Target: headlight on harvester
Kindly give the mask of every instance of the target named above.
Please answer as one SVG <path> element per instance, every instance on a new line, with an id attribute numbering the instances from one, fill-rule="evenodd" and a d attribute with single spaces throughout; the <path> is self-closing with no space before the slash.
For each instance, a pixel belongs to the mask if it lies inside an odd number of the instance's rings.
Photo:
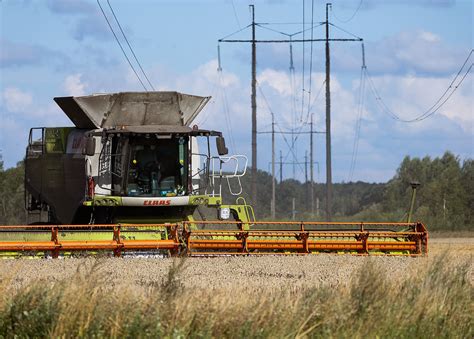
<path id="1" fill-rule="evenodd" d="M 219 209 L 218 218 L 221 220 L 228 220 L 230 217 L 230 208 L 221 208 Z"/>

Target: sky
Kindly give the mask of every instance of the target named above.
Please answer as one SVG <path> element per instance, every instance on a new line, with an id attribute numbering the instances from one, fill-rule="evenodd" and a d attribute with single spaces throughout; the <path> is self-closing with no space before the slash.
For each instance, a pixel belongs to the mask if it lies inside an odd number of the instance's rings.
<path id="1" fill-rule="evenodd" d="M 470 0 L 334 0 L 329 11 L 330 33 L 331 38 L 363 38 L 368 76 L 361 77 L 362 55 L 361 42 L 331 42 L 332 164 L 334 182 L 358 181 L 385 182 L 395 175 L 397 168 L 404 157 L 437 157 L 449 150 L 463 160 L 474 156 L 474 92 L 472 71 L 466 72 L 474 61 L 472 54 L 451 88 L 451 83 L 472 50 L 474 5 Z M 156 90 L 172 90 L 213 98 L 195 121 L 200 128 L 222 130 L 231 153 L 251 156 L 251 63 L 251 47 L 249 43 L 220 43 L 220 73 L 217 50 L 218 40 L 236 32 L 231 38 L 246 40 L 251 38 L 249 5 L 254 3 L 257 39 L 324 38 L 325 1 L 261 0 L 257 1 L 109 0 L 131 46 L 149 80 Z M 0 0 L 0 150 L 6 169 L 23 159 L 29 131 L 33 127 L 73 125 L 52 100 L 57 96 L 77 96 L 95 93 L 144 90 L 116 42 L 96 0 Z M 270 132 L 273 113 L 277 131 L 309 131 L 309 120 L 313 117 L 315 131 L 322 132 L 314 135 L 314 181 L 325 182 L 325 97 L 324 93 L 325 65 L 324 42 L 291 43 L 294 71 L 290 72 L 290 47 L 289 43 L 257 44 L 257 127 L 260 132 Z M 282 153 L 284 178 L 305 179 L 305 155 L 309 156 L 309 133 L 301 133 L 293 142 L 291 134 L 276 134 L 277 162 Z M 270 172 L 271 150 L 271 133 L 258 134 L 258 168 Z M 99 1 L 143 83 L 151 89 L 122 36 L 106 0 Z M 426 112 L 431 112 L 452 92 L 450 98 L 425 120 L 408 123 L 401 120 L 412 120 Z M 462 84 L 455 88 L 465 74 Z"/>

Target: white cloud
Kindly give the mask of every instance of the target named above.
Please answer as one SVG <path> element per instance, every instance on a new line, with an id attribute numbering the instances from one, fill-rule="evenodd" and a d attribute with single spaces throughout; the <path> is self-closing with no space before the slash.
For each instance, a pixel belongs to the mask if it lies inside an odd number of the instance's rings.
<path id="1" fill-rule="evenodd" d="M 265 69 L 259 74 L 258 79 L 258 83 L 261 85 L 267 85 L 278 92 L 278 94 L 282 95 L 287 97 L 293 94 L 292 82 L 290 76 L 288 72 L 274 70 L 272 69 Z"/>
<path id="2" fill-rule="evenodd" d="M 200 80 L 204 80 L 214 84 L 220 83 L 218 82 L 221 81 L 221 85 L 226 88 L 238 86 L 240 84 L 238 76 L 225 70 L 223 70 L 220 74 L 217 72 L 218 64 L 217 60 L 214 59 L 204 64 L 199 66 L 196 70 L 192 72 L 192 76 L 195 80 L 196 83 Z"/>
<path id="3" fill-rule="evenodd" d="M 67 76 L 64 82 L 64 88 L 66 92 L 68 95 L 77 96 L 81 96 L 86 94 L 86 89 L 89 85 L 86 83 L 82 82 L 81 77 L 82 79 L 82 74 L 78 73 Z"/>
<path id="4" fill-rule="evenodd" d="M 32 103 L 32 96 L 29 92 L 24 92 L 18 88 L 14 87 L 8 87 L 3 91 L 2 95 L 4 103 L 8 111 L 13 113 L 22 112 L 29 108 Z"/>
<path id="5" fill-rule="evenodd" d="M 37 44 L 23 43 L 12 41 L 3 37 L 0 37 L 0 68 L 7 68 L 29 66 L 36 66 L 46 64 L 50 65 L 53 63 L 56 65 L 61 65 L 70 64 L 68 57 L 63 52 L 54 50 Z"/>
<path id="6" fill-rule="evenodd" d="M 84 16 L 77 20 L 77 22 L 72 32 L 74 38 L 78 41 L 83 41 L 87 38 L 93 38 L 97 40 L 102 41 L 110 40 L 112 37 L 112 33 L 109 31 L 104 19 L 97 13 L 94 13 Z"/>
<path id="7" fill-rule="evenodd" d="M 52 100 L 47 102 L 46 104 L 38 102 L 34 100 L 32 94 L 15 87 L 8 87 L 0 94 L 0 107 L 4 107 L 7 109 L 2 111 L 2 119 L 7 122 L 11 118 L 19 123 L 23 123 L 25 128 L 28 129 L 33 125 L 40 126 L 54 126 L 58 124 L 67 124 L 68 120 L 61 110 Z M 2 125 L 2 130 L 7 130 L 6 125 Z"/>
<path id="8" fill-rule="evenodd" d="M 270 69 L 264 69 L 258 76 L 258 84 L 262 87 L 265 98 L 262 98 L 262 93 L 258 90 L 257 95 L 259 111 L 268 112 L 268 104 L 275 114 L 277 120 L 288 126 L 285 127 L 293 126 L 298 129 L 301 124 L 308 118 L 308 101 L 311 100 L 310 107 L 310 114 L 314 114 L 314 121 L 318 130 L 325 130 L 325 123 L 324 86 L 322 87 L 325 77 L 324 73 L 313 73 L 312 78 L 311 99 L 308 92 L 309 88 L 308 81 L 306 82 L 304 96 L 302 96 L 302 78 L 301 74 L 296 74 L 292 84 L 291 78 L 287 72 Z M 353 127 L 357 115 L 355 111 L 356 107 L 356 96 L 357 90 L 347 89 L 342 86 L 337 76 L 333 76 L 331 80 L 331 93 L 333 113 L 332 118 L 332 132 L 335 137 L 340 137 L 345 139 L 353 135 Z M 260 114 L 260 118 L 263 124 L 272 122 L 268 113 L 264 115 Z M 303 106 L 301 101 L 304 100 Z"/>
<path id="9" fill-rule="evenodd" d="M 66 1 L 48 0 L 46 4 L 47 6 L 52 12 L 62 14 L 70 14 L 74 15 L 81 14 L 93 14 L 95 10 L 93 4 L 87 2 L 82 0 L 70 0 Z"/>
<path id="10" fill-rule="evenodd" d="M 469 51 L 450 44 L 444 41 L 437 35 L 431 32 L 423 30 L 417 30 L 413 31 L 402 31 L 395 35 L 375 43 L 367 43 L 367 61 L 369 68 L 376 72 L 393 73 L 401 73 L 405 74 L 409 73 L 434 74 L 440 74 L 444 75 L 457 71 Z"/>
<path id="11" fill-rule="evenodd" d="M 361 129 L 358 157 L 354 180 L 383 181 L 390 179 L 403 157 L 408 154 L 414 156 L 429 154 L 438 155 L 449 149 L 458 154 L 467 154 L 465 143 L 472 130 L 473 116 L 472 80 L 469 76 L 451 99 L 434 117 L 419 124 L 404 124 L 395 122 L 379 111 L 367 84 L 366 102 Z M 194 122 L 202 128 L 224 131 L 231 152 L 250 155 L 250 127 L 251 123 L 250 84 L 245 76 L 227 71 L 218 74 L 216 60 L 211 60 L 184 74 L 175 74 L 163 67 L 156 66 L 149 71 L 150 80 L 160 85 L 159 90 L 174 90 L 202 96 L 212 95 L 212 100 Z M 429 107 L 443 93 L 454 75 L 433 77 L 385 75 L 372 77 L 380 94 L 391 108 L 404 118 L 410 118 Z M 331 80 L 334 181 L 346 180 L 351 158 L 354 133 L 357 118 L 358 80 L 346 85 L 335 73 Z M 283 130 L 288 130 L 292 125 L 293 97 L 297 102 L 297 125 L 301 126 L 301 74 L 295 74 L 296 89 L 292 89 L 288 72 L 267 68 L 257 74 L 259 85 L 266 98 L 257 89 L 258 121 L 258 131 L 270 131 L 271 116 L 267 107 L 268 102 Z M 100 82 L 93 80 L 101 77 L 96 74 L 92 75 L 72 74 L 64 79 L 63 89 L 70 95 L 82 95 L 96 91 L 116 91 L 141 90 L 135 76 L 124 67 L 113 79 L 109 78 Z M 42 105 L 28 113 L 31 120 L 24 126 L 70 124 L 63 113 L 52 102 L 51 105 Z M 313 72 L 312 101 L 316 98 L 317 92 L 322 91 L 311 110 L 315 118 L 315 130 L 325 131 L 325 115 L 323 73 Z M 259 166 L 266 171 L 269 159 L 270 135 L 260 134 L 259 139 Z M 324 162 L 324 135 L 317 135 L 315 141 L 316 158 L 323 174 Z M 301 162 L 308 147 L 308 135 L 301 135 L 298 140 L 297 159 Z M 277 151 L 282 150 L 284 156 L 289 150 L 281 135 L 277 135 Z M 290 175 L 291 169 L 285 169 L 285 174 Z M 306 106 L 309 97 L 306 93 L 305 98 Z M 300 179 L 305 175 L 297 172 Z M 288 142 L 292 137 L 286 135 Z"/>
<path id="12" fill-rule="evenodd" d="M 369 71 L 376 74 L 416 74 L 444 76 L 457 71 L 470 51 L 470 47 L 457 45 L 428 30 L 417 29 L 401 31 L 376 41 L 364 41 L 366 61 Z M 333 44 L 331 51 L 331 67 L 338 72 L 358 72 L 362 64 L 361 46 L 357 44 Z M 269 67 L 288 73 L 289 61 L 289 51 L 283 44 L 276 46 L 264 46 L 259 51 L 260 59 L 264 60 Z M 324 51 L 319 45 L 315 45 L 314 52 L 315 60 L 312 71 L 324 72 Z M 301 69 L 302 63 L 302 51 L 294 48 L 293 52 L 294 64 Z M 241 57 L 242 61 L 248 64 L 247 55 Z"/>
<path id="13" fill-rule="evenodd" d="M 174 89 L 197 95 L 212 96 L 212 99 L 207 106 L 196 120 L 196 124 L 203 128 L 215 129 L 223 131 L 227 135 L 231 141 L 229 145 L 234 153 L 240 147 L 233 141 L 239 137 L 239 131 L 247 132 L 245 127 L 249 125 L 250 117 L 248 114 L 248 109 L 241 103 L 246 103 L 249 99 L 248 92 L 245 85 L 244 87 L 236 74 L 227 71 L 217 72 L 218 65 L 216 60 L 212 60 L 202 65 L 189 74 L 176 77 L 174 81 Z"/>
<path id="14" fill-rule="evenodd" d="M 447 95 L 436 105 L 437 101 L 443 94 L 451 82 L 454 75 L 447 77 L 435 77 L 395 76 L 389 75 L 388 76 L 374 77 L 373 80 L 381 96 L 389 108 L 402 119 L 409 120 L 418 116 L 439 106 L 447 97 Z M 470 75 L 451 97 L 435 114 L 444 116 L 459 126 L 467 132 L 472 131 L 474 120 L 473 110 L 474 104 L 473 94 L 472 90 L 473 86 L 473 81 Z M 428 128 L 432 128 L 430 118 L 420 123 L 406 124 L 400 124 L 400 128 L 405 129 L 410 128 L 418 131 Z M 441 123 L 440 128 L 445 127 Z"/>
<path id="15" fill-rule="evenodd" d="M 438 42 L 441 40 L 439 36 L 433 33 L 425 31 L 420 31 L 419 34 L 420 39 L 424 40 L 431 43 Z"/>

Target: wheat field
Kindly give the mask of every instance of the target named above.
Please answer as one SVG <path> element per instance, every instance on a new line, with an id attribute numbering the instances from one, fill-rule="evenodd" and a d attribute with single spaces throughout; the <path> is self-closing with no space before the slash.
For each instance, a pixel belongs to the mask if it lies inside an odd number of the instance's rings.
<path id="1" fill-rule="evenodd" d="M 332 255 L 201 258 L 68 258 L 55 260 L 35 259 L 0 260 L 0 337 L 10 338 L 17 337 L 203 337 L 216 338 L 335 337 L 368 338 L 387 337 L 430 338 L 439 337 L 474 338 L 473 302 L 474 290 L 473 268 L 474 238 L 432 238 L 429 257 L 419 258 L 378 256 L 373 258 L 345 255 Z"/>

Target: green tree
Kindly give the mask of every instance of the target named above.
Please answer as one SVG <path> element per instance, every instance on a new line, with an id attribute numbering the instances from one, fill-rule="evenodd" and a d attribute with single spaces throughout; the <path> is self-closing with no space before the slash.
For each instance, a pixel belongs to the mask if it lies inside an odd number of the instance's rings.
<path id="1" fill-rule="evenodd" d="M 472 229 L 474 228 L 474 159 L 468 159 L 464 161 L 462 168 L 462 184 L 464 188 L 465 192 L 465 202 L 466 212 L 463 217 L 465 218 L 464 223 Z"/>
<path id="2" fill-rule="evenodd" d="M 398 168 L 395 176 L 387 183 L 378 184 L 361 182 L 334 183 L 333 214 L 335 220 L 380 221 L 401 221 L 406 219 L 406 213 L 409 207 L 412 190 L 409 184 L 414 181 L 420 181 L 415 208 L 414 219 L 422 221 L 432 230 L 439 229 L 456 230 L 473 228 L 474 208 L 474 159 L 467 159 L 461 164 L 460 158 L 447 151 L 443 156 L 432 159 L 427 156 L 423 158 L 416 158 L 405 157 Z M 326 185 L 322 183 L 314 184 L 315 202 L 319 199 L 320 213 L 319 217 L 311 212 L 310 185 L 290 178 L 276 184 L 277 206 L 276 204 L 277 219 L 290 220 L 292 216 L 292 202 L 294 197 L 296 210 L 296 220 L 325 220 Z M 0 224 L 24 224 L 27 220 L 24 205 L 24 165 L 21 161 L 14 167 L 5 170 L 3 162 L 0 156 Z M 272 179 L 269 173 L 259 170 L 257 174 L 258 196 L 256 202 L 252 203 L 258 219 L 270 218 L 271 187 Z M 250 203 L 251 176 L 249 170 L 241 181 L 243 189 L 242 196 Z M 225 203 L 234 203 L 236 197 L 230 194 L 225 179 L 222 183 L 222 192 Z M 238 182 L 235 178 L 231 182 L 233 192 L 239 190 Z M 215 218 L 215 210 L 206 211 L 207 218 Z"/>
<path id="3" fill-rule="evenodd" d="M 19 162 L 16 167 L 5 170 L 3 168 L 3 161 L 0 165 L 0 224 L 24 224 L 26 221 L 26 214 L 24 206 L 24 166 L 23 162 Z"/>
<path id="4" fill-rule="evenodd" d="M 422 159 L 405 157 L 397 171 L 396 176 L 387 183 L 383 203 L 383 210 L 395 212 L 401 215 L 408 210 L 411 193 L 410 183 L 414 181 L 420 182 L 421 186 L 418 190 L 415 218 L 422 220 L 433 228 L 454 230 L 468 227 L 472 222 L 472 194 L 473 189 L 472 160 L 467 160 L 462 168 L 460 159 L 450 152 L 446 152 L 442 157 L 433 159 L 426 157 Z"/>

